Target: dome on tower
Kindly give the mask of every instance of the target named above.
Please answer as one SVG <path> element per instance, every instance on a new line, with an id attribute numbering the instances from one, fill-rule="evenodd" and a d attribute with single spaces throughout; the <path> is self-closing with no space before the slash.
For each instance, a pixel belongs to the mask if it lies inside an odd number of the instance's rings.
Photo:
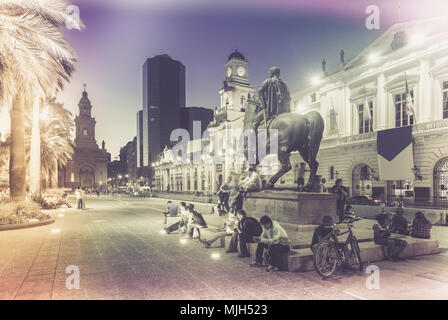
<path id="1" fill-rule="evenodd" d="M 246 60 L 244 55 L 236 49 L 233 53 L 231 53 L 228 59 L 228 61 L 232 59 Z"/>
<path id="2" fill-rule="evenodd" d="M 79 102 L 80 105 L 91 105 L 91 103 L 88 97 L 88 94 L 86 90 L 86 86 L 84 83 L 84 89 L 82 93 L 82 96 Z"/>

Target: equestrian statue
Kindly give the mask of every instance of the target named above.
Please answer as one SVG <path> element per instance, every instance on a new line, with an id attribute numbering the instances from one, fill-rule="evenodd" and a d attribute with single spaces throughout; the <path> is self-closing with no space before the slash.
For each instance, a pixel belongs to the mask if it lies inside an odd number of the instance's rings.
<path id="1" fill-rule="evenodd" d="M 256 133 L 261 129 L 267 129 L 268 136 L 271 129 L 277 130 L 278 134 L 278 159 L 281 165 L 280 170 L 271 177 L 265 188 L 272 189 L 279 178 L 291 170 L 290 156 L 292 151 L 298 151 L 305 162 L 309 165 L 310 171 L 310 177 L 303 191 L 311 191 L 315 183 L 315 179 L 319 164 L 316 160 L 324 129 L 324 122 L 319 112 L 313 111 L 307 113 L 303 115 L 296 113 L 292 113 L 290 106 L 291 98 L 290 93 L 286 84 L 280 77 L 280 69 L 277 67 L 271 67 L 269 71 L 269 78 L 263 82 L 258 92 L 258 96 L 248 97 L 248 103 L 246 107 L 244 121 L 244 129 L 254 129 Z M 268 137 L 266 149 L 270 150 L 270 140 Z M 256 166 L 260 163 L 257 156 L 257 162 Z"/>

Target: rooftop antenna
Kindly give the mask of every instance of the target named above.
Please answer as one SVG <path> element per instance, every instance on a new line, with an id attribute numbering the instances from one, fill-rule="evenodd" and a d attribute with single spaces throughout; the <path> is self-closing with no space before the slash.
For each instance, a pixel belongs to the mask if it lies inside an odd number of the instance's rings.
<path id="1" fill-rule="evenodd" d="M 87 85 L 86 84 L 86 83 L 83 84 L 84 92 L 86 92 Z"/>

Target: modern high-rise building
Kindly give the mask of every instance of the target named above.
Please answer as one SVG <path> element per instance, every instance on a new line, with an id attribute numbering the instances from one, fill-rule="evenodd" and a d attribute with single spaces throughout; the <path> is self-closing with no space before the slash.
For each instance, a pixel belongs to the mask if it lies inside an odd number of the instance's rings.
<path id="1" fill-rule="evenodd" d="M 195 121 L 200 123 L 200 136 L 206 130 L 209 124 L 213 119 L 214 114 L 214 110 L 209 108 L 197 107 L 187 107 L 182 110 L 181 115 L 181 127 L 189 132 L 190 136 L 190 139 L 194 139 L 193 134 L 193 125 Z"/>
<path id="2" fill-rule="evenodd" d="M 157 160 L 158 155 L 166 145 L 170 145 L 170 135 L 173 130 L 182 127 L 180 120 L 181 109 L 185 107 L 185 68 L 182 63 L 173 59 L 167 55 L 163 54 L 147 59 L 143 67 L 143 106 L 141 122 L 142 128 L 142 142 L 143 146 L 141 167 L 150 167 L 151 163 Z"/>

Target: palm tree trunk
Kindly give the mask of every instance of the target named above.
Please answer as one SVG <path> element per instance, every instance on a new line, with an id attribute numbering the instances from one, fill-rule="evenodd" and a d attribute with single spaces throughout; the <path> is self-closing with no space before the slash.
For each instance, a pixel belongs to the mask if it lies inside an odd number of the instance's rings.
<path id="1" fill-rule="evenodd" d="M 51 170 L 50 181 L 50 188 L 53 189 L 57 189 L 58 187 L 58 160 L 55 158 L 53 162 L 53 166 Z"/>
<path id="2" fill-rule="evenodd" d="M 33 103 L 32 128 L 31 138 L 29 171 L 30 181 L 30 189 L 31 193 L 36 193 L 40 191 L 41 181 L 41 152 L 40 129 L 39 119 L 40 117 L 40 98 L 35 98 Z"/>
<path id="3" fill-rule="evenodd" d="M 10 156 L 10 177 L 9 181 L 11 198 L 14 200 L 23 200 L 25 196 L 26 167 L 25 164 L 25 132 L 24 103 L 23 92 L 18 91 L 12 101 L 11 120 L 11 133 Z"/>

